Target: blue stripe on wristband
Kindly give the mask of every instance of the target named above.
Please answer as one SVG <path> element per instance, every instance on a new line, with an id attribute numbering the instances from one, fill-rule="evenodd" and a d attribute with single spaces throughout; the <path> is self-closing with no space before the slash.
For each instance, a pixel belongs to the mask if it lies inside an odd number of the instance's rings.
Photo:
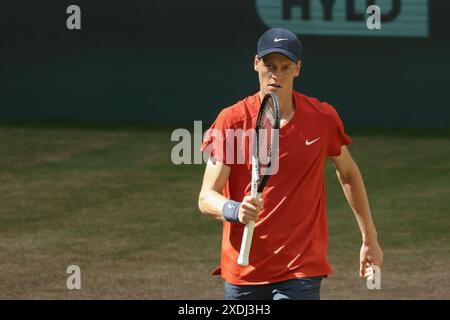
<path id="1" fill-rule="evenodd" d="M 223 206 L 222 210 L 223 214 L 225 220 L 231 222 L 239 222 L 238 214 L 240 205 L 242 203 L 232 200 L 228 200 Z"/>

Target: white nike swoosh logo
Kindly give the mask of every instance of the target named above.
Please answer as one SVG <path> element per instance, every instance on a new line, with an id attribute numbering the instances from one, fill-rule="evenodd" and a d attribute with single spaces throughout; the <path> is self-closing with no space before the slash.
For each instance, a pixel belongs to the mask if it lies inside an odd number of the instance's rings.
<path id="1" fill-rule="evenodd" d="M 231 209 L 236 207 L 230 204 L 228 204 L 228 208 Z"/>
<path id="2" fill-rule="evenodd" d="M 279 39 L 276 37 L 274 40 L 274 42 L 284 41 L 289 40 L 287 38 L 283 38 Z"/>
<path id="3" fill-rule="evenodd" d="M 305 142 L 305 144 L 309 146 L 310 145 L 314 143 L 320 139 L 320 137 L 317 138 L 317 139 L 310 141 L 308 141 L 308 138 Z"/>

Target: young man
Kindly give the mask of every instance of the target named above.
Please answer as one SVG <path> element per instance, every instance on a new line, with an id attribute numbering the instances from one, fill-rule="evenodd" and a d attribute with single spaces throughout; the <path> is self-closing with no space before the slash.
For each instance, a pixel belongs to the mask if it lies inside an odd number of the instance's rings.
<path id="1" fill-rule="evenodd" d="M 372 264 L 382 265 L 383 253 L 378 243 L 376 230 L 374 226 L 362 177 L 346 146 L 351 143 L 351 139 L 345 134 L 342 122 L 332 106 L 293 90 L 294 78 L 299 77 L 301 66 L 301 44 L 296 35 L 285 29 L 273 28 L 264 33 L 258 41 L 253 67 L 258 74 L 260 88 L 259 92 L 221 111 L 211 128 L 223 135 L 205 135 L 202 150 L 209 152 L 211 157 L 206 166 L 203 183 L 199 197 L 199 207 L 202 213 L 223 221 L 221 265 L 213 274 L 221 274 L 225 281 L 225 299 L 319 299 L 321 278 L 333 272 L 326 257 L 328 237 L 326 215 L 324 169 L 326 157 L 331 157 L 344 192 L 357 220 L 362 236 L 362 245 L 360 253 L 360 276 L 364 277 L 366 268 Z M 236 161 L 236 155 L 226 156 L 236 139 L 228 134 L 231 130 L 245 132 L 254 128 L 259 107 L 264 95 L 270 92 L 277 93 L 280 103 L 281 125 L 279 132 L 279 170 L 269 179 L 260 201 L 250 198 L 251 162 L 245 142 L 240 150 L 234 148 L 237 154 L 244 154 L 245 161 Z M 243 267 L 237 264 L 244 226 L 250 220 L 256 220 L 250 256 L 250 265 Z"/>

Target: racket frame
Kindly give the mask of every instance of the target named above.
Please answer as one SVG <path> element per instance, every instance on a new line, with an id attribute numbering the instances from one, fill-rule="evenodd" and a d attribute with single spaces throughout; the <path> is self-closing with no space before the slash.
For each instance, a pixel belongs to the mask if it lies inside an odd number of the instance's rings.
<path id="1" fill-rule="evenodd" d="M 265 105 L 269 99 L 272 99 L 275 110 L 275 119 L 274 132 L 271 133 L 271 138 L 272 142 L 270 159 L 272 160 L 278 153 L 278 131 L 280 127 L 280 112 L 278 96 L 274 93 L 268 93 L 264 97 L 259 110 L 257 122 L 256 121 L 255 135 L 253 139 L 252 158 L 252 164 L 251 197 L 259 200 L 261 198 L 262 192 L 270 176 L 270 170 L 273 164 L 271 160 L 269 166 L 261 180 L 259 172 L 258 147 L 260 135 L 260 124 Z M 244 228 L 240 251 L 237 263 L 241 266 L 245 266 L 249 265 L 249 257 L 255 224 L 255 221 L 249 221 Z"/>

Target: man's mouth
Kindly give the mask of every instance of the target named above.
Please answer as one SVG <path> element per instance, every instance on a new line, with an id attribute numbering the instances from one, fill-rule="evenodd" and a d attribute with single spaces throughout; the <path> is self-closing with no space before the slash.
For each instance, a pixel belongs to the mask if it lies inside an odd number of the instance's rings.
<path id="1" fill-rule="evenodd" d="M 273 87 L 277 88 L 281 88 L 281 85 L 277 83 L 271 83 L 267 85 Z"/>

